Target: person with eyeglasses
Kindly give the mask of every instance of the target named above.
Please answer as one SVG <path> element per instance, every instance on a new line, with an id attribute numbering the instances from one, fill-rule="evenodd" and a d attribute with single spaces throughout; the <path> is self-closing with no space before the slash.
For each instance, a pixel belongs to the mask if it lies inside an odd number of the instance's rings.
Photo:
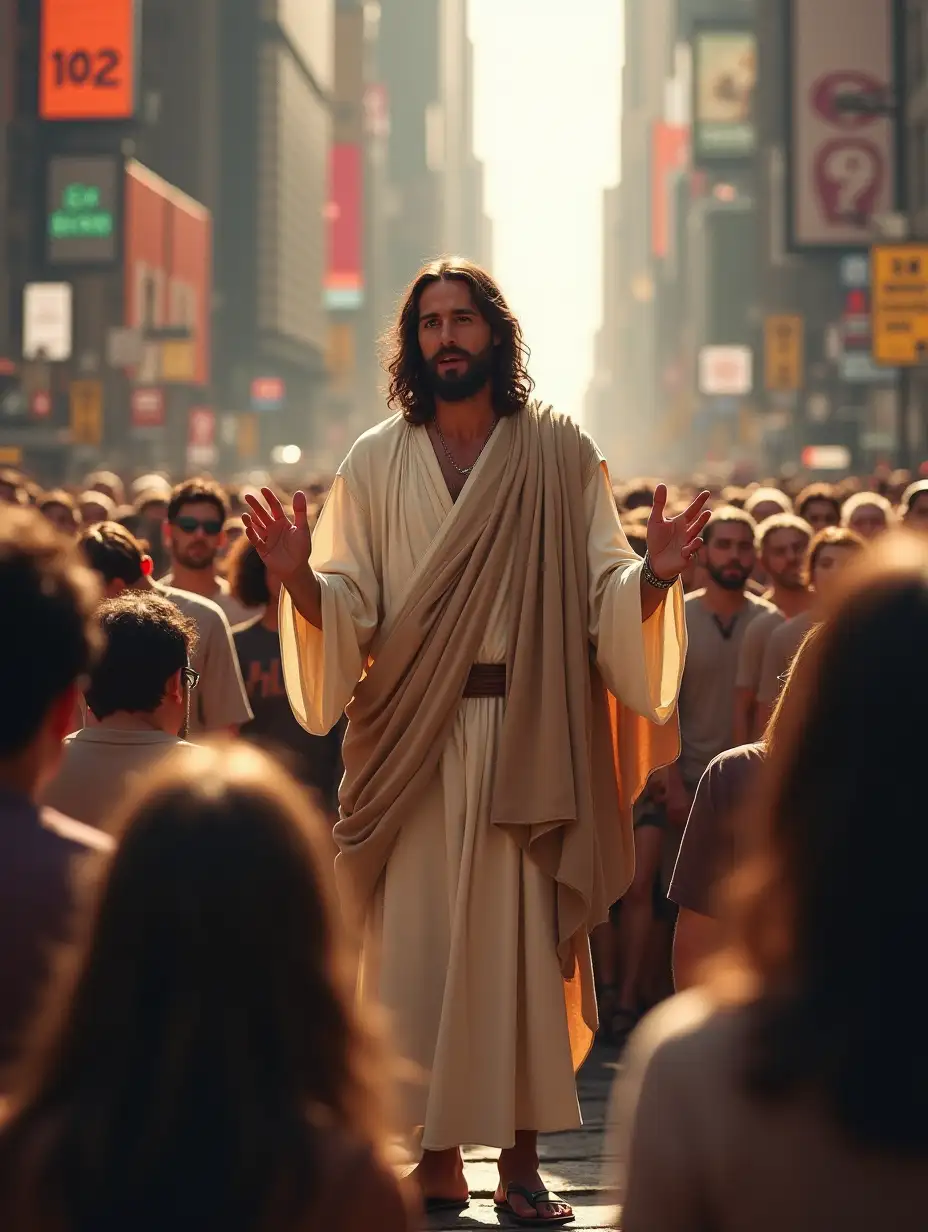
<path id="1" fill-rule="evenodd" d="M 107 831 L 109 819 L 137 778 L 178 747 L 194 748 L 186 741 L 191 693 L 199 681 L 199 673 L 189 665 L 196 642 L 196 626 L 172 602 L 160 595 L 127 590 L 117 598 L 104 600 L 97 613 L 97 622 L 106 647 L 86 682 L 87 725 L 65 738 L 63 756 L 58 772 L 45 789 L 43 802 L 88 825 Z"/>
<path id="2" fill-rule="evenodd" d="M 261 609 L 247 608 L 231 593 L 229 584 L 219 571 L 225 539 L 224 527 L 229 514 L 229 503 L 225 491 L 212 480 L 197 478 L 178 485 L 173 489 L 163 529 L 164 542 L 171 555 L 171 570 L 160 580 L 164 585 L 209 599 L 221 607 L 232 627 L 261 615 Z"/>

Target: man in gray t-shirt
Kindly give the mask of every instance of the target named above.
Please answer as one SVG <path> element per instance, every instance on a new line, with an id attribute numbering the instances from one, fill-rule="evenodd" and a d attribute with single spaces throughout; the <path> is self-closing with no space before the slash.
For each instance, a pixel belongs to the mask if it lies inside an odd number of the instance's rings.
<path id="1" fill-rule="evenodd" d="M 715 511 L 704 533 L 704 546 L 700 554 L 707 573 L 706 587 L 687 596 L 685 603 L 688 648 L 679 704 L 682 754 L 669 777 L 668 814 L 681 828 L 686 820 L 697 784 L 710 761 L 734 743 L 734 691 L 741 643 L 752 621 L 773 610 L 772 605 L 745 590 L 756 561 L 755 527 L 751 518 L 739 509 L 726 507 Z"/>

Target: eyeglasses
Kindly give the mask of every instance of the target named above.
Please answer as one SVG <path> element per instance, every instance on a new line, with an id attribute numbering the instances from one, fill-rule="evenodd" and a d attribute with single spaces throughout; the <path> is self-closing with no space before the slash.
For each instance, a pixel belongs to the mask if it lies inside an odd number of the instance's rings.
<path id="1" fill-rule="evenodd" d="M 187 665 L 181 669 L 181 678 L 190 689 L 195 688 L 198 684 L 200 677 L 200 673 L 191 667 Z"/>
<path id="2" fill-rule="evenodd" d="M 207 536 L 217 536 L 222 532 L 223 523 L 219 520 L 199 520 L 193 516 L 179 516 L 174 519 L 174 524 L 187 534 L 192 534 L 201 528 Z"/>

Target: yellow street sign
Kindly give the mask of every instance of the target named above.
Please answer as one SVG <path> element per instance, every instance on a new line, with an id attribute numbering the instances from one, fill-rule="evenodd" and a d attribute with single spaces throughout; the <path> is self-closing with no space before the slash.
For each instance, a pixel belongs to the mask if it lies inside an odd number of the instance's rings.
<path id="1" fill-rule="evenodd" d="M 71 432 L 74 444 L 97 446 L 102 442 L 103 411 L 103 384 L 97 380 L 80 380 L 71 382 L 69 391 Z"/>
<path id="2" fill-rule="evenodd" d="M 194 342 L 190 340 L 166 340 L 161 345 L 161 380 L 166 383 L 188 383 L 194 380 L 196 369 L 196 358 Z"/>
<path id="3" fill-rule="evenodd" d="M 928 361 L 928 244 L 884 244 L 871 248 L 872 292 L 872 354 L 876 362 L 894 366 L 910 366 Z"/>
<path id="4" fill-rule="evenodd" d="M 778 392 L 792 392 L 800 390 L 803 384 L 804 348 L 803 317 L 796 315 L 775 315 L 765 319 L 765 383 L 767 391 Z"/>
<path id="5" fill-rule="evenodd" d="M 259 452 L 259 444 L 258 415 L 251 413 L 242 413 L 238 416 L 237 429 L 237 449 L 238 457 L 242 460 L 249 460 L 255 458 Z"/>

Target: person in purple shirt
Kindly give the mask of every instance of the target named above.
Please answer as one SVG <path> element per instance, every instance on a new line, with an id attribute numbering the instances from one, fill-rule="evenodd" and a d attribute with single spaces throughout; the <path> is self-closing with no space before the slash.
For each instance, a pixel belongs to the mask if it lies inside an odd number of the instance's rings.
<path id="1" fill-rule="evenodd" d="M 73 905 L 72 877 L 75 860 L 110 848 L 112 842 L 105 835 L 37 804 L 40 792 L 56 770 L 77 699 L 78 681 L 92 665 L 99 635 L 92 617 L 100 593 L 93 573 L 80 562 L 76 549 L 35 510 L 0 505 L 0 643 L 4 648 L 4 703 L 0 708 L 0 1093 L 5 1089 L 7 1072 L 38 1003 L 56 946 L 68 939 Z"/>

